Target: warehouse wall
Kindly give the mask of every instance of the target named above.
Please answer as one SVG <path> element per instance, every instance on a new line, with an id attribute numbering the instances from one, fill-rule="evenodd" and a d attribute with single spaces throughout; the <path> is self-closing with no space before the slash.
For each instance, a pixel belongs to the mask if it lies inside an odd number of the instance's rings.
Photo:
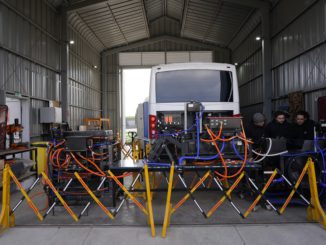
<path id="1" fill-rule="evenodd" d="M 313 119 L 317 119 L 317 107 L 316 100 L 319 96 L 326 95 L 326 81 L 325 68 L 326 58 L 325 54 L 326 48 L 326 0 L 320 0 L 298 1 L 292 0 L 281 0 L 271 10 L 272 57 L 273 89 L 273 109 L 276 110 L 279 106 L 288 105 L 287 96 L 289 92 L 303 91 L 305 95 L 305 109 L 311 113 Z M 251 17 L 245 25 L 243 29 L 230 44 L 232 51 L 232 61 L 239 63 L 238 70 L 238 74 L 240 82 L 240 90 L 241 110 L 243 115 L 247 117 L 251 116 L 255 111 L 262 111 L 261 43 L 255 40 L 255 36 L 261 33 L 261 28 L 259 15 L 257 11 Z"/>
<path id="2" fill-rule="evenodd" d="M 322 95 L 326 95 L 326 34 L 326 0 L 312 1 L 302 1 L 284 0 L 272 10 L 272 19 L 273 23 L 272 27 L 273 41 L 272 39 L 273 53 L 273 88 L 274 108 L 276 109 L 281 102 L 290 92 L 301 91 L 305 92 L 305 109 L 310 112 L 313 118 L 317 120 L 317 98 Z M 292 16 L 283 15 L 284 11 L 283 8 L 289 9 L 291 5 L 295 7 Z"/>
<path id="3" fill-rule="evenodd" d="M 78 129 L 78 125 L 84 124 L 83 119 L 86 118 L 95 118 L 101 117 L 101 77 L 100 72 L 101 68 L 100 63 L 100 54 L 98 50 L 93 47 L 91 43 L 82 37 L 78 31 L 69 25 L 68 30 L 68 40 L 74 40 L 75 44 L 69 46 L 69 87 L 70 91 L 69 100 L 69 115 L 70 121 L 69 123 L 72 129 Z"/>
<path id="4" fill-rule="evenodd" d="M 30 0 L 18 1 L 0 0 L 0 90 L 4 90 L 8 94 L 14 94 L 18 92 L 30 101 L 31 140 L 37 140 L 41 139 L 42 134 L 49 130 L 47 127 L 39 123 L 39 108 L 49 106 L 49 100 L 61 101 L 60 61 L 61 27 L 61 15 L 57 9 L 51 4 L 53 1 L 40 0 L 36 1 Z M 76 43 L 69 46 L 69 96 L 68 94 L 70 108 L 69 113 L 70 118 L 69 123 L 75 130 L 78 125 L 82 124 L 85 117 L 101 117 L 101 111 L 100 55 L 100 51 L 92 46 L 89 41 L 85 40 L 75 28 L 68 24 L 68 40 L 72 39 Z M 98 67 L 96 70 L 94 66 Z"/>
<path id="5" fill-rule="evenodd" d="M 60 23 L 60 19 L 57 11 L 45 1 L 8 1 L 0 0 L 0 90 L 4 90 L 8 94 L 13 94 L 18 91 L 23 96 L 29 99 L 30 103 L 30 108 L 31 130 L 30 134 L 33 139 L 37 139 L 43 133 L 43 127 L 39 122 L 39 112 L 38 108 L 50 105 L 48 100 L 60 100 Z"/>
<path id="6" fill-rule="evenodd" d="M 118 61 L 119 53 L 112 53 L 106 56 L 103 56 L 102 61 L 103 72 L 102 76 L 103 101 L 102 99 L 103 111 L 103 116 L 111 118 L 111 125 L 115 132 L 119 132 L 120 128 L 121 118 L 119 118 L 120 112 L 119 104 L 120 98 L 120 84 L 119 84 L 121 73 L 120 75 L 119 59 Z M 192 45 L 180 42 L 175 42 L 166 40 L 162 40 L 157 42 L 131 49 L 126 48 L 123 52 L 151 52 L 158 51 L 156 52 L 165 51 L 202 51 L 200 50 L 211 51 L 201 47 L 201 44 L 196 45 Z M 226 49 L 216 48 L 216 50 L 212 50 L 214 54 L 214 61 L 217 62 L 226 62 L 226 63 L 230 61 L 230 55 L 229 50 Z"/>

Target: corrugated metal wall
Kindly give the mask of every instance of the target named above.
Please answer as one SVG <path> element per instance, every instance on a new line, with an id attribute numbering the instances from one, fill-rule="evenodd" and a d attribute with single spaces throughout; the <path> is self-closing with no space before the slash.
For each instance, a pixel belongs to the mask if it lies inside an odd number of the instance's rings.
<path id="1" fill-rule="evenodd" d="M 262 111 L 263 94 L 262 71 L 262 50 L 261 43 L 255 40 L 256 36 L 261 36 L 261 31 L 260 17 L 257 10 L 250 18 L 230 44 L 230 48 L 232 49 L 232 62 L 238 64 L 237 66 L 241 112 L 244 117 L 247 118 L 256 111 Z"/>
<path id="2" fill-rule="evenodd" d="M 30 0 L 20 1 L 8 1 L 0 1 L 0 89 L 12 94 L 18 92 L 25 96 L 30 98 L 31 112 L 31 131 L 30 135 L 36 140 L 42 133 L 42 125 L 39 124 L 38 108 L 48 105 L 48 100 L 60 100 L 60 54 L 60 19 L 56 10 L 44 1 L 34 1 Z"/>
<path id="3" fill-rule="evenodd" d="M 69 79 L 70 93 L 69 97 L 70 111 L 69 109 L 70 117 L 70 121 L 69 123 L 72 129 L 78 129 L 78 126 L 83 124 L 83 118 L 92 118 L 101 116 L 101 85 L 100 78 L 101 80 L 100 69 L 100 53 L 85 39 L 81 36 L 79 32 L 69 25 L 68 30 L 68 40 L 75 40 L 75 44 L 69 46 Z"/>
<path id="4" fill-rule="evenodd" d="M 8 94 L 13 94 L 17 92 L 30 99 L 30 104 L 31 134 L 32 140 L 39 140 L 46 129 L 43 125 L 39 124 L 39 108 L 49 106 L 49 100 L 61 101 L 60 63 L 61 21 L 60 15 L 54 7 L 45 0 L 6 1 L 2 0 L 0 2 L 0 90 L 4 90 Z M 70 46 L 69 64 L 70 118 L 69 124 L 75 129 L 81 124 L 84 117 L 101 117 L 101 111 L 100 53 L 75 30 L 71 27 L 68 27 L 68 38 L 74 40 L 75 44 Z M 93 68 L 97 65 L 97 69 Z"/>
<path id="5" fill-rule="evenodd" d="M 304 1 L 297 5 L 298 1 L 284 0 L 279 3 L 275 8 L 272 13 L 273 24 L 272 28 L 273 38 L 272 42 L 273 50 L 273 96 L 275 105 L 290 92 L 301 91 L 305 93 L 306 110 L 310 112 L 311 116 L 317 120 L 317 98 L 322 95 L 325 95 L 326 89 L 326 22 L 326 0 L 312 1 Z M 298 17 L 294 15 L 289 17 L 284 15 L 279 16 L 283 8 L 288 8 L 295 5 L 294 12 Z"/>
<path id="6" fill-rule="evenodd" d="M 119 105 L 120 97 L 119 99 L 120 89 L 119 83 L 120 79 L 120 69 L 118 59 L 118 53 L 113 53 L 103 58 L 102 62 L 103 72 L 103 85 L 102 83 L 103 91 L 103 115 L 110 118 L 112 123 L 111 124 L 116 133 L 120 130 L 120 110 Z M 191 45 L 180 42 L 176 42 L 165 40 L 163 40 L 158 42 L 152 43 L 144 46 L 131 49 L 126 48 L 123 52 L 148 52 L 175 51 L 199 51 L 203 50 L 210 51 L 206 49 L 201 47 L 201 44 L 195 45 Z M 215 62 L 224 62 L 228 63 L 230 60 L 229 54 L 229 50 L 225 49 L 217 48 L 216 50 L 212 50 L 214 53 L 213 58 Z"/>
<path id="7" fill-rule="evenodd" d="M 321 0 L 317 1 L 313 0 L 307 1 L 281 0 L 271 11 L 272 52 L 273 92 L 273 106 L 275 111 L 281 105 L 287 104 L 287 97 L 288 93 L 298 91 L 305 91 L 306 110 L 310 112 L 313 118 L 317 119 L 317 108 L 316 101 L 319 96 L 326 94 L 326 26 L 326 0 Z M 238 68 L 238 73 L 240 84 L 240 93 L 241 107 L 243 115 L 249 117 L 256 111 L 262 111 L 262 75 L 261 43 L 255 40 L 255 35 L 261 35 L 261 31 L 259 21 L 259 15 L 255 12 L 243 29 L 246 33 L 240 32 L 232 42 L 230 46 L 232 50 L 232 61 L 239 63 Z"/>

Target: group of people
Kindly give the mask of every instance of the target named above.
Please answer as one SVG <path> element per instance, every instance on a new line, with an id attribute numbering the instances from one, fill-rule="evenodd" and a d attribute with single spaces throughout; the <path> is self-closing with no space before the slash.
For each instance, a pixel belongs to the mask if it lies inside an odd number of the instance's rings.
<path id="1" fill-rule="evenodd" d="M 250 138 L 254 142 L 253 147 L 258 148 L 260 144 L 262 138 L 284 138 L 287 140 L 289 148 L 296 149 L 300 149 L 302 146 L 304 140 L 314 140 L 315 122 L 309 118 L 309 113 L 305 111 L 300 111 L 295 114 L 293 118 L 293 122 L 291 123 L 287 121 L 287 114 L 282 111 L 277 111 L 274 113 L 274 117 L 271 122 L 267 123 L 265 117 L 262 113 L 255 113 L 252 118 L 252 120 L 245 130 L 247 138 Z"/>

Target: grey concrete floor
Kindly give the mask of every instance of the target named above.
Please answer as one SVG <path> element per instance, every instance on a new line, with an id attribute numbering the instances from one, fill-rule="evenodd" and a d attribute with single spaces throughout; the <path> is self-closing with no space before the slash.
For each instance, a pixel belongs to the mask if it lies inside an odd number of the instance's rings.
<path id="1" fill-rule="evenodd" d="M 315 245 L 326 245 L 326 231 L 318 224 L 299 224 L 257 225 L 231 225 L 227 226 L 223 225 L 189 226 L 171 226 L 168 230 L 166 239 L 161 238 L 161 227 L 157 227 L 157 236 L 152 238 L 148 227 L 121 227 L 78 226 L 52 226 L 16 227 L 6 231 L 0 237 L 0 245 L 43 245 L 58 244 L 62 245 L 111 244 L 117 244 L 121 245 L 138 244 L 144 245 L 151 244 L 169 244 L 188 245 L 203 244 L 207 245 L 214 244 L 230 244 L 234 245 L 241 244 L 247 244 L 267 245 L 271 244 L 298 245 L 304 245 L 308 244 Z"/>

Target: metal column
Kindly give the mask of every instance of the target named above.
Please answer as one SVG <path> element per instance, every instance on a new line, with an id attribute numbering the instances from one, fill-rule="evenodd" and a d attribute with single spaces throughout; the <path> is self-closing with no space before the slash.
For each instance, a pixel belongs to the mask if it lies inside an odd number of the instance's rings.
<path id="1" fill-rule="evenodd" d="M 260 8 L 262 28 L 262 64 L 263 86 L 263 112 L 266 117 L 267 121 L 270 121 L 271 117 L 272 107 L 272 59 L 271 46 L 270 23 L 270 11 L 269 4 Z"/>
<path id="2" fill-rule="evenodd" d="M 107 118 L 109 117 L 108 112 L 108 74 L 107 76 L 108 70 L 107 57 L 101 53 L 101 86 L 102 96 L 101 100 L 102 116 L 103 118 Z"/>
<path id="3" fill-rule="evenodd" d="M 62 118 L 63 122 L 70 122 L 69 103 L 69 99 L 70 94 L 69 83 L 68 75 L 69 67 L 69 45 L 67 33 L 67 13 L 66 11 L 62 9 L 61 16 L 61 100 L 62 114 Z"/>

